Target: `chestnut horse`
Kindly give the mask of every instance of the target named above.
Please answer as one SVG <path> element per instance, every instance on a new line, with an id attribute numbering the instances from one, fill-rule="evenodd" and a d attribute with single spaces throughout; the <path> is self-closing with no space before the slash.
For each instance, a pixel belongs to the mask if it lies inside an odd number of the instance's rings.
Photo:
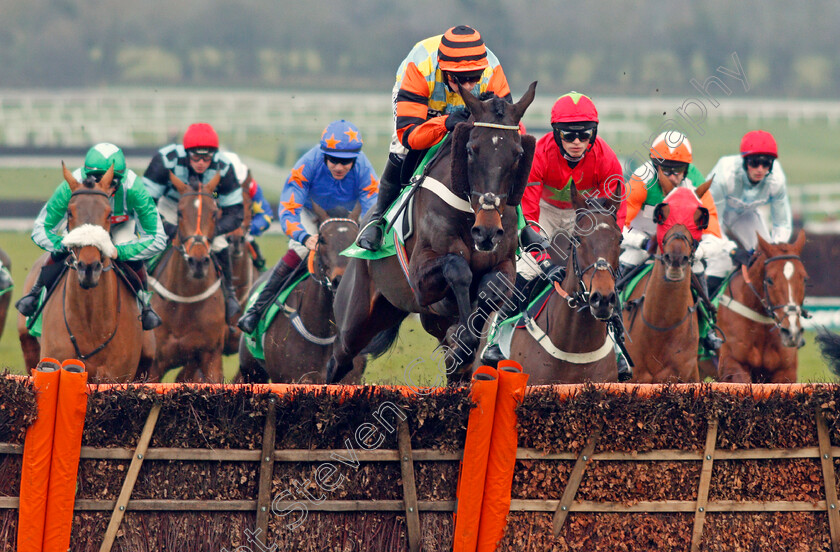
<path id="1" fill-rule="evenodd" d="M 6 271 L 5 275 L 0 274 L 1 277 L 8 280 L 9 287 L 6 287 L 4 290 L 0 291 L 0 336 L 2 336 L 6 321 L 8 312 L 11 302 L 12 292 L 14 288 L 11 281 L 11 260 L 7 253 L 0 248 L 0 262 L 3 268 L 0 269 Z"/>
<path id="2" fill-rule="evenodd" d="M 113 177 L 113 166 L 97 183 L 92 177 L 79 183 L 62 163 L 63 176 L 72 191 L 67 210 L 67 234 L 61 243 L 71 251 L 66 261 L 68 269 L 57 282 L 54 290 L 41 311 L 42 331 L 40 342 L 28 332 L 25 317 L 18 315 L 18 332 L 27 371 L 32 371 L 42 356 L 59 359 L 78 359 L 84 362 L 91 382 L 127 382 L 134 379 L 139 370 L 144 371 L 154 356 L 154 334 L 142 330 L 139 307 L 134 294 L 117 271 L 114 261 L 118 252 L 110 237 L 110 187 Z M 31 288 L 43 264 L 49 257 L 48 253 L 41 256 L 32 268 L 25 282 L 25 292 Z"/>
<path id="3" fill-rule="evenodd" d="M 608 323 L 618 305 L 615 283 L 622 236 L 614 215 L 621 204 L 611 198 L 600 200 L 598 208 L 591 209 L 572 183 L 571 188 L 572 205 L 577 214 L 575 230 L 569 254 L 563 254 L 566 260 L 566 276 L 561 285 L 556 283 L 544 306 L 534 318 L 524 317 L 525 327 L 514 329 L 509 358 L 520 363 L 529 375 L 529 385 L 560 383 L 616 382 L 618 377 L 613 341 L 608 334 Z M 557 236 L 551 242 L 557 244 Z"/>
<path id="4" fill-rule="evenodd" d="M 331 354 L 336 331 L 332 316 L 334 295 L 350 259 L 339 254 L 353 243 L 359 227 L 360 203 L 350 212 L 342 208 L 331 210 L 332 215 L 313 202 L 313 210 L 318 228 L 317 248 L 311 252 L 307 261 L 309 277 L 296 286 L 285 302 L 287 313 L 278 313 L 263 335 L 265 361 L 257 360 L 247 347 L 244 336 L 240 339 L 239 355 L 242 380 L 247 383 L 267 383 L 269 379 L 276 383 L 324 383 L 326 379 L 326 366 Z M 366 359 L 363 355 L 355 359 L 356 368 L 344 378 L 344 383 L 359 383 Z M 258 281 L 267 279 L 267 274 Z"/>
<path id="5" fill-rule="evenodd" d="M 487 285 L 496 279 L 504 278 L 511 283 L 504 291 L 509 297 L 515 275 L 515 253 L 517 245 L 517 207 L 523 193 L 532 160 L 535 141 L 533 137 L 520 135 L 519 121 L 534 98 L 536 85 L 534 81 L 518 103 L 511 104 L 495 96 L 483 101 L 462 90 L 461 95 L 471 114 L 470 121 L 458 125 L 452 134 L 451 149 L 443 146 L 425 168 L 425 179 L 416 184 L 412 217 L 414 233 L 406 241 L 404 250 L 397 244 L 397 255 L 374 260 L 352 258 L 336 294 L 335 309 L 338 336 L 328 368 L 328 383 L 340 381 L 353 367 L 353 359 L 374 342 L 367 351 L 375 355 L 387 350 L 396 337 L 399 326 L 409 313 L 419 313 L 423 328 L 438 339 L 444 351 L 447 379 L 466 381 L 479 341 L 479 334 L 491 309 L 483 308 L 488 303 L 500 304 L 497 288 Z"/>
<path id="6" fill-rule="evenodd" d="M 674 188 L 655 209 L 653 217 L 657 227 L 657 250 L 653 269 L 640 280 L 630 295 L 623 314 L 628 336 L 626 347 L 635 364 L 633 383 L 651 383 L 675 381 L 684 382 L 696 382 L 700 380 L 697 356 L 699 333 L 697 305 L 693 298 L 691 282 L 691 267 L 701 231 L 709 225 L 709 212 L 701 203 L 699 198 L 706 194 L 711 183 L 711 179 L 694 190 L 686 187 Z"/>
<path id="7" fill-rule="evenodd" d="M 240 312 L 233 317 L 231 325 L 228 326 L 225 339 L 224 354 L 229 355 L 234 354 L 238 351 L 241 332 L 236 326 L 239 316 L 244 312 L 250 290 L 258 276 L 258 272 L 254 265 L 250 245 L 247 239 L 253 216 L 251 209 L 252 199 L 249 192 L 249 188 L 252 178 L 249 170 L 247 177 L 241 184 L 242 191 L 244 216 L 242 224 L 235 230 L 227 234 L 230 249 L 233 286 L 240 305 Z"/>
<path id="8" fill-rule="evenodd" d="M 719 381 L 741 383 L 757 382 L 764 383 L 791 383 L 797 381 L 797 350 L 804 345 L 804 331 L 800 318 L 808 316 L 802 308 L 805 296 L 806 271 L 800 256 L 807 237 L 801 229 L 794 244 L 770 244 L 758 235 L 758 247 L 749 267 L 744 266 L 732 276 L 726 291 L 721 297 L 718 310 L 718 324 L 727 338 L 719 351 L 718 376 Z"/>
<path id="9" fill-rule="evenodd" d="M 218 208 L 213 193 L 220 180 L 218 174 L 206 184 L 194 188 L 170 173 L 170 180 L 180 195 L 178 206 L 178 230 L 170 248 L 164 255 L 149 278 L 150 286 L 155 292 L 152 300 L 154 308 L 163 321 L 154 331 L 158 342 L 155 359 L 149 372 L 149 381 L 158 381 L 169 370 L 180 366 L 184 367 L 177 381 L 205 381 L 213 383 L 223 383 L 222 353 L 226 331 L 225 310 L 221 279 L 211 259 L 211 243 L 214 237 Z"/>

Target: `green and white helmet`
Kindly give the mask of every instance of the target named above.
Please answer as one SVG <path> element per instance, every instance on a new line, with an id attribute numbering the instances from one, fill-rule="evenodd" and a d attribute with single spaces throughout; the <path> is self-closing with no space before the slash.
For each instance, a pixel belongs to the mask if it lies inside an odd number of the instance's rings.
<path id="1" fill-rule="evenodd" d="M 119 147 L 111 143 L 104 142 L 95 145 L 87 152 L 83 169 L 83 177 L 94 175 L 98 176 L 104 174 L 113 164 L 114 168 L 115 177 L 122 179 L 126 170 L 126 162 L 125 155 Z"/>

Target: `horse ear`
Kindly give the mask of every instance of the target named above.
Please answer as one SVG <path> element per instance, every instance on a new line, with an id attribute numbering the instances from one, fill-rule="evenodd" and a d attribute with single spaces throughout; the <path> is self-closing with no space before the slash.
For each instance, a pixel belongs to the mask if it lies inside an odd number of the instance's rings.
<path id="1" fill-rule="evenodd" d="M 188 191 L 188 185 L 186 184 L 180 179 L 172 172 L 170 170 L 170 181 L 177 191 L 182 194 Z"/>
<path id="2" fill-rule="evenodd" d="M 713 179 L 713 174 L 709 179 L 695 189 L 695 192 L 698 198 L 702 198 L 706 193 L 709 189 L 712 183 Z"/>
<path id="3" fill-rule="evenodd" d="M 537 84 L 537 81 L 533 81 L 530 85 L 528 89 L 514 106 L 517 121 L 521 120 L 522 117 L 527 109 L 533 101 L 535 97 L 535 92 Z"/>
<path id="4" fill-rule="evenodd" d="M 663 193 L 663 196 L 666 197 L 674 190 L 674 186 L 668 178 L 662 179 L 658 179 L 659 183 Z"/>
<path id="5" fill-rule="evenodd" d="M 804 229 L 801 228 L 793 245 L 795 251 L 796 251 L 797 255 L 801 254 L 801 252 L 805 244 L 806 240 L 806 235 Z"/>
<path id="6" fill-rule="evenodd" d="M 583 195 L 578 191 L 573 179 L 569 184 L 569 188 L 572 206 L 576 211 L 585 210 L 587 209 L 587 202 Z"/>
<path id="7" fill-rule="evenodd" d="M 507 205 L 512 206 L 518 206 L 520 203 L 528 182 L 535 150 L 536 140 L 534 136 L 524 134 L 521 138 L 521 144 L 523 151 L 523 155 L 518 164 L 516 172 L 513 176 L 511 189 L 508 198 Z"/>
<path id="8" fill-rule="evenodd" d="M 704 230 L 708 227 L 710 219 L 709 209 L 701 206 L 695 210 L 694 219 L 696 225 L 699 230 Z"/>
<path id="9" fill-rule="evenodd" d="M 62 160 L 62 172 L 65 180 L 68 184 L 72 193 L 79 189 L 81 187 L 81 183 L 76 180 L 72 174 L 72 172 L 68 169 Z"/>
<path id="10" fill-rule="evenodd" d="M 361 203 L 357 201 L 357 202 L 353 209 L 349 214 L 349 218 L 354 221 L 358 222 L 361 212 Z"/>
<path id="11" fill-rule="evenodd" d="M 213 193 L 220 182 L 221 178 L 221 174 L 217 172 L 211 180 L 207 184 L 203 186 L 203 192 L 209 194 Z"/>
<path id="12" fill-rule="evenodd" d="M 468 174 L 466 147 L 472 129 L 472 125 L 457 125 L 451 135 L 451 181 L 452 191 L 457 195 L 461 197 L 468 197 L 470 188 Z"/>
<path id="13" fill-rule="evenodd" d="M 473 117 L 474 120 L 478 120 L 478 115 L 484 112 L 484 103 L 470 92 L 466 90 L 459 84 L 457 84 L 457 91 L 462 98 L 468 111 Z"/>
<path id="14" fill-rule="evenodd" d="M 114 166 L 113 163 L 102 177 L 97 184 L 98 188 L 106 192 L 106 193 L 110 191 L 110 187 L 112 183 L 114 176 Z"/>
<path id="15" fill-rule="evenodd" d="M 312 210 L 316 217 L 319 224 L 325 221 L 330 218 L 329 214 L 319 205 L 314 201 L 312 201 Z"/>
<path id="16" fill-rule="evenodd" d="M 654 223 L 659 224 L 663 224 L 667 220 L 670 210 L 670 206 L 666 203 L 659 203 L 655 208 L 653 214 L 653 219 Z"/>
<path id="17" fill-rule="evenodd" d="M 759 250 L 765 254 L 765 256 L 769 258 L 773 256 L 771 244 L 764 239 L 760 234 L 761 233 L 756 232 L 757 238 L 757 245 Z"/>

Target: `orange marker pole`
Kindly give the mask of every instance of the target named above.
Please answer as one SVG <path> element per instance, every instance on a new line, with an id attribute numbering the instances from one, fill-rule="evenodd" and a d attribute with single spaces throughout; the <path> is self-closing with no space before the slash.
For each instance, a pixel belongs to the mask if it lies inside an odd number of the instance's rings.
<path id="1" fill-rule="evenodd" d="M 62 364 L 49 484 L 49 494 L 47 504 L 46 526 L 44 531 L 43 552 L 66 552 L 70 547 L 78 468 L 80 460 L 80 452 L 87 405 L 87 374 L 83 363 L 77 360 L 67 360 Z"/>
<path id="2" fill-rule="evenodd" d="M 457 502 L 453 540 L 453 552 L 475 552 L 476 548 L 488 457 L 490 446 L 498 384 L 498 373 L 493 367 L 481 366 L 473 374 L 470 397 L 475 404 L 469 415 L 463 458 L 460 469 L 456 494 Z"/>
<path id="3" fill-rule="evenodd" d="M 515 410 L 524 398 L 528 375 L 523 373 L 520 363 L 509 360 L 503 360 L 498 363 L 499 382 L 493 421 L 492 438 L 488 458 L 477 546 L 477 552 L 494 552 L 505 533 L 507 515 L 510 508 L 512 482 L 518 444 L 517 417 Z"/>
<path id="4" fill-rule="evenodd" d="M 17 546 L 18 552 L 41 552 L 46 515 L 51 457 L 55 427 L 56 409 L 60 378 L 60 364 L 56 359 L 44 358 L 32 372 L 38 411 L 37 419 L 26 431 L 21 478 Z"/>

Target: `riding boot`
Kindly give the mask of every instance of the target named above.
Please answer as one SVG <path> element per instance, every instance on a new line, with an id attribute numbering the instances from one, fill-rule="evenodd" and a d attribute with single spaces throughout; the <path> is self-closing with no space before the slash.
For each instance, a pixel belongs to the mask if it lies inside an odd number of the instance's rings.
<path id="1" fill-rule="evenodd" d="M 500 325 L 510 317 L 520 313 L 523 306 L 527 305 L 531 290 L 535 284 L 541 278 L 537 277 L 530 280 L 526 280 L 518 273 L 515 285 L 517 292 L 504 303 L 501 308 L 496 311 L 496 317 L 493 323 L 494 329 Z M 498 343 L 494 343 L 486 347 L 481 357 L 481 363 L 495 367 L 499 361 L 505 358 Z M 525 297 L 525 300 L 520 300 L 520 296 Z"/>
<path id="2" fill-rule="evenodd" d="M 268 280 L 253 304 L 243 315 L 239 320 L 237 325 L 244 333 L 251 334 L 254 332 L 259 322 L 266 307 L 274 300 L 288 276 L 294 271 L 294 267 L 289 266 L 282 258 L 272 270 Z"/>
<path id="3" fill-rule="evenodd" d="M 707 276 L 706 279 L 707 279 L 708 293 L 710 299 L 714 299 L 714 298 L 725 278 L 714 276 Z"/>
<path id="4" fill-rule="evenodd" d="M 700 300 L 704 303 L 708 312 L 708 318 L 707 323 L 708 329 L 705 336 L 701 336 L 700 341 L 701 345 L 708 351 L 713 354 L 720 349 L 723 341 L 715 332 L 715 309 L 710 300 L 708 280 L 704 273 L 694 274 L 698 288 L 697 290 L 700 296 Z M 691 282 L 696 282 L 693 278 Z"/>
<path id="5" fill-rule="evenodd" d="M 232 265 L 228 247 L 213 254 L 221 272 L 223 293 L 225 301 L 225 312 L 226 320 L 230 321 L 234 315 L 240 311 L 240 307 L 232 281 Z"/>
<path id="6" fill-rule="evenodd" d="M 21 314 L 28 317 L 32 316 L 37 312 L 40 299 L 41 290 L 45 287 L 50 290 L 64 269 L 62 262 L 68 253 L 52 253 L 50 259 L 42 266 L 36 281 L 28 293 L 16 302 L 15 307 Z"/>
<path id="7" fill-rule="evenodd" d="M 141 261 L 138 266 L 133 263 L 127 263 L 136 275 L 140 283 L 141 287 L 136 293 L 141 305 L 141 320 L 143 331 L 151 330 L 161 325 L 162 321 L 158 314 L 153 309 L 151 305 L 151 294 L 148 290 L 148 285 L 145 265 Z"/>
<path id="8" fill-rule="evenodd" d="M 264 272 L 266 262 L 264 257 L 262 256 L 260 248 L 256 240 L 254 239 L 250 239 L 249 242 L 254 254 L 253 263 L 255 268 L 260 272 Z"/>
<path id="9" fill-rule="evenodd" d="M 377 201 L 369 216 L 368 222 L 360 232 L 356 240 L 356 246 L 371 251 L 377 251 L 381 246 L 384 222 L 383 217 L 390 206 L 399 196 L 402 189 L 400 176 L 404 159 L 396 154 L 390 154 L 385 169 L 380 180 Z"/>
<path id="10" fill-rule="evenodd" d="M 618 375 L 618 381 L 621 383 L 627 382 L 631 380 L 633 376 L 633 371 L 623 354 L 619 353 L 616 356 Z"/>

